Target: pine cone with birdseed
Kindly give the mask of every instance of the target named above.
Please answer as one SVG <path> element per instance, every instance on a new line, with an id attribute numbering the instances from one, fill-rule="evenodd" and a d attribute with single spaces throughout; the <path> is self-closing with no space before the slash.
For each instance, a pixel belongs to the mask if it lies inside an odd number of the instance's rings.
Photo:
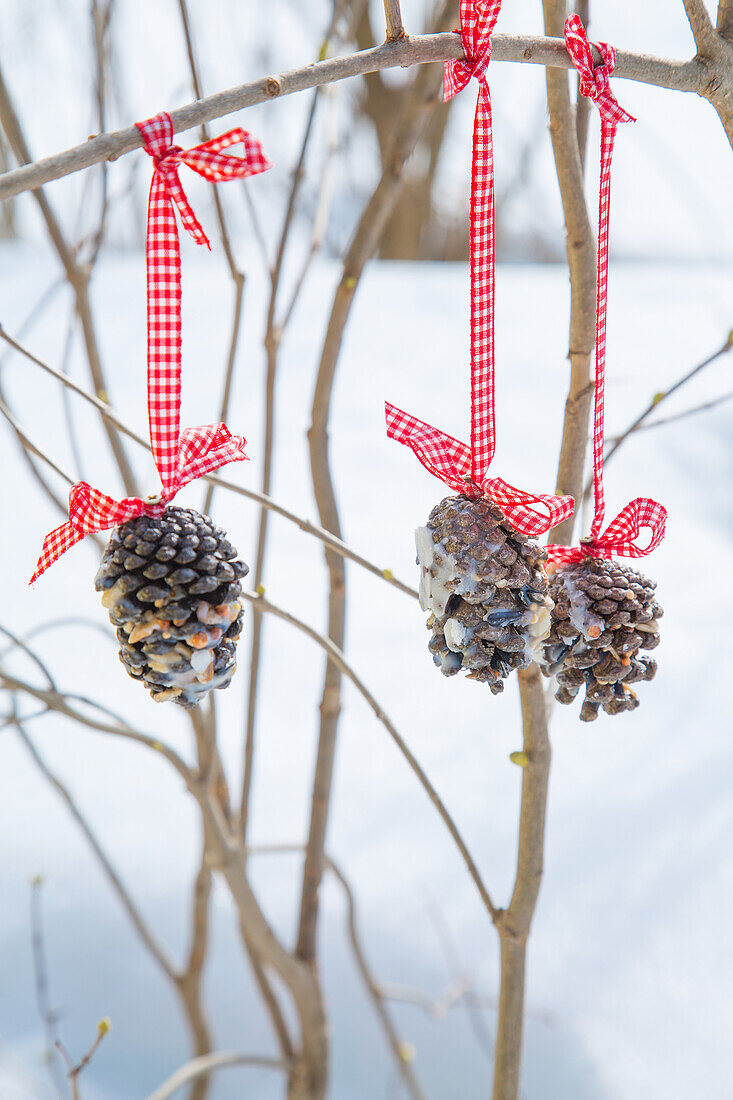
<path id="1" fill-rule="evenodd" d="M 431 612 L 427 625 L 431 633 L 429 648 L 435 663 L 447 677 L 465 669 L 469 678 L 487 684 L 494 695 L 503 690 L 503 682 L 513 669 L 526 669 L 540 654 L 541 646 L 549 631 L 552 606 L 543 566 L 547 554 L 537 542 L 514 530 L 498 506 L 485 498 L 474 499 L 463 494 L 446 498 L 432 510 L 427 525 L 416 530 L 417 561 L 421 568 L 420 607 Z"/>
<path id="2" fill-rule="evenodd" d="M 544 644 L 541 668 L 545 676 L 555 676 L 558 686 L 555 697 L 562 704 L 570 704 L 584 685 L 586 691 L 579 718 L 584 721 L 595 721 L 601 708 L 611 716 L 635 709 L 640 703 L 630 684 L 653 679 L 658 665 L 652 658 L 640 655 L 640 650 L 652 650 L 660 643 L 658 621 L 664 612 L 654 597 L 656 584 L 637 571 L 614 560 L 587 557 L 578 563 L 548 568 L 550 594 L 555 604 L 549 636 Z"/>
<path id="3" fill-rule="evenodd" d="M 221 528 L 193 509 L 168 506 L 160 517 L 141 515 L 114 529 L 95 579 L 95 588 L 103 593 L 102 600 L 117 631 L 121 660 L 130 676 L 142 681 L 157 702 L 172 700 L 186 709 L 194 708 L 211 689 L 228 687 L 236 669 L 235 649 L 242 618 L 240 579 L 249 572 Z"/>

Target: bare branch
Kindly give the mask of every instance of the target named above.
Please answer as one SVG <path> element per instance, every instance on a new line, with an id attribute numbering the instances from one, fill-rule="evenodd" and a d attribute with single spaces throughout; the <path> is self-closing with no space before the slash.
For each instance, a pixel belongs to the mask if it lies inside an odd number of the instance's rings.
<path id="1" fill-rule="evenodd" d="M 604 455 L 604 466 L 607 466 L 609 462 L 629 436 L 640 429 L 650 414 L 654 411 L 667 399 L 684 386 L 706 368 L 733 348 L 733 330 L 731 330 L 721 347 L 678 379 L 674 384 L 664 391 L 656 393 L 646 407 L 635 419 L 624 432 L 616 438 Z M 592 481 L 589 480 L 585 487 L 584 498 L 588 497 L 592 488 Z M 708 404 L 700 407 L 707 408 Z"/>
<path id="2" fill-rule="evenodd" d="M 570 381 L 566 402 L 556 488 L 559 495 L 571 494 L 577 503 L 581 500 L 589 414 L 592 396 L 591 357 L 595 341 L 596 250 L 585 199 L 583 173 L 575 115 L 571 101 L 567 74 L 555 69 L 548 69 L 546 74 L 551 140 L 561 194 L 566 233 L 566 247 L 571 285 L 571 302 L 569 336 Z M 564 0 L 544 0 L 545 31 L 549 34 L 563 34 L 566 5 Z M 550 532 L 549 541 L 565 544 L 571 544 L 575 518 L 575 513 Z"/>
<path id="3" fill-rule="evenodd" d="M 222 1052 L 214 1052 L 191 1060 L 177 1070 L 146 1098 L 146 1100 L 167 1100 L 184 1086 L 223 1068 L 239 1066 L 247 1066 L 287 1071 L 288 1063 L 265 1056 Z"/>
<path id="4" fill-rule="evenodd" d="M 414 1100 L 425 1100 L 425 1095 L 419 1083 L 409 1060 L 406 1056 L 405 1044 L 400 1038 L 386 1005 L 383 993 L 372 973 L 359 934 L 354 893 L 347 879 L 332 859 L 326 857 L 326 864 L 342 886 L 347 902 L 347 921 L 350 941 L 358 968 L 393 1055 L 397 1068 L 407 1091 Z"/>
<path id="5" fill-rule="evenodd" d="M 195 780 L 193 774 L 180 756 L 170 747 L 156 738 L 136 730 L 120 721 L 114 724 L 93 719 L 71 704 L 69 700 L 79 702 L 93 707 L 104 713 L 109 713 L 105 707 L 84 697 L 36 687 L 0 669 L 0 685 L 10 691 L 21 692 L 44 703 L 48 710 L 59 713 L 84 726 L 102 732 L 122 737 L 143 745 L 164 756 L 173 766 L 189 788 Z"/>
<path id="6" fill-rule="evenodd" d="M 74 485 L 74 479 L 51 459 L 31 438 L 18 422 L 4 401 L 0 399 L 0 412 L 5 418 L 26 450 L 39 458 L 55 473 L 70 485 Z"/>
<path id="7" fill-rule="evenodd" d="M 15 719 L 14 724 L 21 740 L 41 773 L 57 792 L 84 835 L 101 867 L 109 883 L 128 916 L 140 939 L 167 977 L 172 981 L 177 981 L 177 976 L 173 965 L 151 931 L 100 843 L 93 829 L 80 809 L 76 801 L 65 784 L 49 767 L 34 743 L 26 732 L 23 722 L 19 719 Z"/>
<path id="8" fill-rule="evenodd" d="M 265 495 L 212 475 L 204 480 L 260 504 L 298 526 L 303 532 L 316 538 L 338 554 L 354 562 L 407 595 L 417 599 L 417 591 L 395 577 L 390 569 L 380 567 L 352 550 L 344 543 L 329 532 L 308 520 L 298 516 Z M 70 378 L 39 359 L 6 333 L 0 325 L 0 337 L 17 351 L 97 409 L 102 417 L 110 421 L 124 434 L 150 452 L 150 444 L 144 437 L 127 426 L 107 403 L 87 391 Z"/>
<path id="9" fill-rule="evenodd" d="M 49 994 L 48 974 L 42 916 L 41 895 L 43 880 L 40 876 L 36 876 L 31 883 L 30 910 L 32 955 L 37 1008 L 43 1025 L 46 1047 L 44 1058 L 57 1093 L 62 1099 L 66 1093 L 63 1073 L 61 1073 L 55 1045 L 58 1014 L 52 1009 Z M 11 718 L 12 725 L 17 723 L 14 714 Z"/>
<path id="10" fill-rule="evenodd" d="M 364 210 L 345 257 L 340 281 L 336 290 L 324 340 L 313 396 L 311 423 L 308 434 L 312 481 L 321 524 L 340 538 L 340 521 L 329 460 L 328 431 L 332 391 L 344 333 L 358 284 L 366 264 L 374 253 L 401 191 L 404 166 L 413 151 L 438 100 L 442 72 L 423 67 L 414 77 L 403 100 L 381 178 Z M 315 956 L 319 889 L 322 873 L 340 704 L 340 673 L 331 662 L 326 666 L 320 710 L 320 723 L 307 847 L 304 865 L 298 938 L 296 950 L 299 957 L 311 961 Z M 343 559 L 326 549 L 326 558 L 329 580 L 328 611 L 328 636 L 339 650 L 344 649 L 346 602 L 346 577 Z M 449 7 L 449 0 L 445 0 L 440 10 L 445 13 Z"/>
<path id="11" fill-rule="evenodd" d="M 81 268 L 63 236 L 60 225 L 43 191 L 39 188 L 34 191 L 34 197 L 39 207 L 52 242 L 73 292 L 84 339 L 90 373 L 95 391 L 106 395 L 108 391 L 101 360 L 88 292 L 90 268 Z M 32 159 L 19 119 L 0 69 L 0 121 L 18 162 L 22 164 L 28 164 Z M 105 424 L 105 429 L 123 484 L 128 495 L 136 495 L 136 482 L 122 443 L 116 431 L 109 424 Z"/>
<path id="12" fill-rule="evenodd" d="M 89 1065 L 102 1041 L 109 1031 L 111 1026 L 108 1018 L 104 1018 L 97 1024 L 97 1033 L 95 1039 L 88 1050 L 76 1064 L 60 1040 L 56 1041 L 55 1045 L 67 1064 L 67 1076 L 73 1100 L 80 1100 L 80 1094 L 78 1086 L 78 1079 L 85 1068 Z"/>
<path id="13" fill-rule="evenodd" d="M 261 490 L 263 496 L 269 496 L 271 487 L 274 441 L 275 405 L 275 386 L 282 329 L 275 321 L 278 294 L 283 264 L 298 193 L 302 181 L 304 164 L 317 108 L 320 88 L 313 93 L 297 160 L 294 169 L 274 266 L 271 273 L 271 285 L 266 324 L 265 345 L 267 364 L 265 380 L 264 437 Z M 253 617 L 251 639 L 249 684 L 245 736 L 243 778 L 240 805 L 240 825 L 242 837 L 246 837 L 249 812 L 249 803 L 254 761 L 254 749 L 263 622 L 257 610 Z M 262 585 L 267 542 L 269 511 L 264 507 L 260 507 L 254 574 L 254 582 L 256 589 Z"/>
<path id="14" fill-rule="evenodd" d="M 399 0 L 384 0 L 384 6 L 386 26 L 386 42 L 393 43 L 406 37 L 402 20 Z"/>
<path id="15" fill-rule="evenodd" d="M 460 37 L 451 33 L 406 38 L 342 58 L 329 59 L 278 75 L 271 76 L 221 92 L 171 112 L 174 132 L 178 133 L 241 109 L 281 96 L 390 67 L 403 67 L 464 57 Z M 113 160 L 143 145 L 135 125 L 124 130 L 97 136 L 76 147 L 0 176 L 0 199 L 8 198 L 105 160 Z M 697 61 L 674 61 L 617 50 L 616 76 L 675 90 L 700 92 L 704 73 Z M 520 36 L 494 35 L 492 60 L 526 63 L 569 69 L 573 66 L 562 40 L 526 35 Z"/>
<path id="16" fill-rule="evenodd" d="M 733 0 L 719 0 L 717 14 L 716 27 L 718 34 L 727 38 L 733 41 Z"/>
<path id="17" fill-rule="evenodd" d="M 683 0 L 686 15 L 691 28 L 696 46 L 699 52 L 703 53 L 715 32 L 712 25 L 704 0 Z"/>
<path id="18" fill-rule="evenodd" d="M 528 760 L 522 771 L 522 788 L 516 874 L 510 906 L 500 913 L 499 924 L 501 975 L 494 1075 L 493 1100 L 518 1100 L 524 1016 L 526 945 L 538 896 L 543 869 L 544 833 L 550 760 L 550 748 L 545 701 L 539 668 L 534 664 L 528 671 L 518 673 L 523 721 L 523 748 Z"/>
<path id="19" fill-rule="evenodd" d="M 476 865 L 456 824 L 420 764 L 380 705 L 334 643 L 304 622 L 260 595 L 246 590 L 241 595 L 251 603 L 257 603 L 264 612 L 272 614 L 299 629 L 324 649 L 329 659 L 351 682 L 365 700 L 395 743 L 430 799 L 449 832 L 479 893 L 481 899 L 493 922 L 498 918 L 499 913 L 492 901 Z"/>
<path id="20" fill-rule="evenodd" d="M 693 406 L 678 413 L 649 423 L 640 424 L 634 431 L 642 431 L 651 430 L 659 427 L 666 426 L 702 412 L 709 411 L 733 399 L 733 390 L 725 393 L 709 401 Z M 617 436 L 612 442 L 622 438 Z"/>

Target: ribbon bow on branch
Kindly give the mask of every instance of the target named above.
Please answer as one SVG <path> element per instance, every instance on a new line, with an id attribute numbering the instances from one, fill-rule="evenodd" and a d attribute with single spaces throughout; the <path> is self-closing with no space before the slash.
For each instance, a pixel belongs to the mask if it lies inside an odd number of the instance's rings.
<path id="1" fill-rule="evenodd" d="M 619 105 L 610 89 L 609 78 L 615 66 L 615 50 L 606 43 L 595 43 L 604 61 L 600 66 L 594 67 L 592 51 L 582 23 L 578 15 L 570 15 L 565 24 L 566 46 L 580 77 L 580 91 L 597 105 L 601 118 L 601 155 L 597 273 L 596 336 L 593 447 L 594 516 L 590 536 L 581 540 L 578 547 L 551 545 L 547 547 L 549 560 L 559 563 L 577 562 L 588 556 L 609 558 L 614 556 L 639 557 L 647 555 L 659 545 L 664 537 L 667 513 L 662 505 L 648 498 L 636 498 L 627 505 L 601 534 L 605 511 L 603 478 L 605 401 L 605 379 L 609 245 L 610 173 L 617 124 L 636 120 Z M 649 529 L 652 537 L 646 547 L 639 546 L 636 541 L 642 529 Z"/>
<path id="2" fill-rule="evenodd" d="M 169 114 L 164 113 L 137 125 L 155 165 L 149 196 L 146 248 L 147 284 L 147 383 L 148 415 L 153 456 L 160 475 L 162 492 L 145 500 L 133 496 L 117 501 L 82 481 L 72 487 L 69 498 L 69 520 L 46 536 L 31 584 L 68 549 L 90 533 L 108 529 L 142 514 L 158 515 L 182 487 L 228 463 L 247 459 L 244 437 L 232 435 L 224 424 L 218 423 L 180 430 L 181 374 L 181 268 L 179 240 L 173 204 L 178 208 L 183 226 L 196 243 L 211 247 L 184 193 L 178 177 L 178 167 L 182 162 L 212 183 L 244 177 L 264 171 L 270 167 L 257 140 L 238 128 L 187 151 L 172 145 L 173 127 Z M 221 152 L 236 143 L 244 145 L 244 156 Z"/>
<path id="3" fill-rule="evenodd" d="M 495 271 L 494 224 L 494 179 L 491 101 L 486 75 L 491 55 L 491 37 L 499 12 L 502 0 L 460 0 L 461 35 L 466 59 L 447 61 L 444 72 L 444 100 L 449 100 L 475 77 L 479 84 L 473 132 L 470 220 L 471 323 L 471 448 L 394 406 L 386 404 L 387 435 L 411 448 L 424 467 L 456 491 L 475 497 L 486 495 L 499 505 L 515 528 L 530 537 L 540 535 L 573 513 L 573 498 L 525 493 L 498 478 L 489 478 L 488 471 L 495 452 L 494 365 L 494 295 Z"/>

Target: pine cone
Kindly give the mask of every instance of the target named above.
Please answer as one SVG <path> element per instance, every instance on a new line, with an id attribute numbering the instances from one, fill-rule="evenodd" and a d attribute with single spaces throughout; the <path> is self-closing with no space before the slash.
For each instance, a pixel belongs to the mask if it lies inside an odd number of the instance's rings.
<path id="1" fill-rule="evenodd" d="M 582 721 L 595 721 L 601 708 L 612 716 L 639 706 L 638 697 L 629 685 L 639 681 L 653 679 L 658 665 L 652 658 L 638 655 L 640 650 L 653 650 L 659 643 L 658 620 L 664 612 L 654 598 L 656 584 L 632 568 L 607 559 L 585 558 L 581 562 L 557 568 L 549 567 L 550 593 L 555 605 L 549 636 L 544 644 L 541 667 L 545 676 L 556 676 L 558 687 L 555 697 L 561 703 L 570 704 L 585 684 L 585 696 L 580 715 Z"/>
<path id="2" fill-rule="evenodd" d="M 447 677 L 466 669 L 469 678 L 488 684 L 493 694 L 503 691 L 503 681 L 513 669 L 524 669 L 539 656 L 542 643 L 549 633 L 552 605 L 543 566 L 547 553 L 534 541 L 514 530 L 498 507 L 485 498 L 473 499 L 464 495 L 447 497 L 431 511 L 427 526 L 416 529 L 417 562 L 421 566 L 420 607 L 432 613 L 427 623 L 432 635 L 429 645 L 435 663 Z"/>
<path id="3" fill-rule="evenodd" d="M 224 531 L 195 510 L 168 506 L 159 518 L 142 515 L 114 529 L 95 579 L 95 588 L 103 593 L 102 602 L 117 630 L 121 660 L 130 676 L 142 681 L 156 701 L 172 700 L 188 709 L 193 708 L 211 689 L 228 687 L 236 669 L 235 646 L 241 627 L 240 579 L 248 573 L 248 567 L 237 558 L 237 552 L 227 540 Z"/>

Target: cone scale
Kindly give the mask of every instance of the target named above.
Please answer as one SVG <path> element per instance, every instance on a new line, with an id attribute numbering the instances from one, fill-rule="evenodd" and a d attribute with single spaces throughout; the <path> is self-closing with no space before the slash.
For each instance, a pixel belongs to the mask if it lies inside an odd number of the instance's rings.
<path id="1" fill-rule="evenodd" d="M 562 704 L 571 704 L 583 687 L 585 691 L 580 714 L 582 721 L 594 721 L 601 708 L 611 716 L 635 709 L 640 701 L 631 685 L 655 677 L 657 663 L 640 652 L 654 649 L 659 643 L 659 620 L 664 612 L 655 597 L 656 584 L 637 571 L 614 560 L 588 557 L 577 563 L 560 567 L 548 566 L 549 592 L 554 604 L 550 633 L 543 646 L 540 664 L 544 676 L 555 677 L 557 685 L 555 697 Z"/>
<path id="2" fill-rule="evenodd" d="M 502 691 L 506 677 L 514 670 L 525 669 L 539 656 L 541 644 L 549 633 L 552 605 L 543 566 L 547 555 L 538 543 L 513 529 L 500 509 L 486 498 L 475 499 L 463 494 L 445 498 L 432 510 L 427 525 L 416 530 L 417 561 L 420 567 L 420 608 L 431 613 L 426 624 L 432 635 L 428 646 L 436 665 L 446 677 L 464 670 L 469 678 L 487 684 L 494 695 Z"/>
<path id="3" fill-rule="evenodd" d="M 102 600 L 117 631 L 121 661 L 130 676 L 143 682 L 156 702 L 172 700 L 186 709 L 194 708 L 211 690 L 228 686 L 236 670 L 235 647 L 241 628 L 241 579 L 248 571 L 222 529 L 194 510 L 168 506 L 160 517 L 139 516 L 114 529 L 95 579 L 95 588 L 103 593 Z"/>

